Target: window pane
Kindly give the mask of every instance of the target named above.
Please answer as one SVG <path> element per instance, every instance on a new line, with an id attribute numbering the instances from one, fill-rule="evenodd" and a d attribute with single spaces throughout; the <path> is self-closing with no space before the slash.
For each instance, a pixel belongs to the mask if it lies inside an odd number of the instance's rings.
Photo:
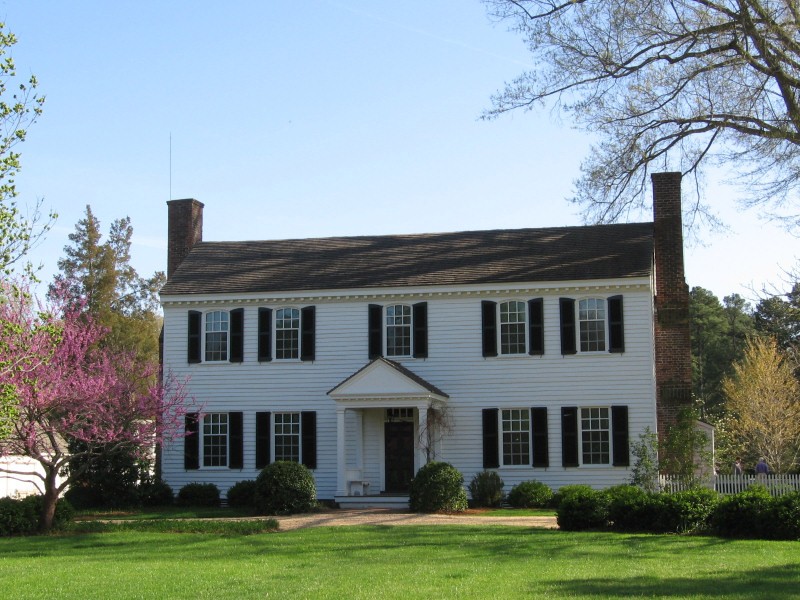
<path id="1" fill-rule="evenodd" d="M 300 413 L 276 413 L 274 416 L 274 432 L 275 460 L 300 462 Z"/>
<path id="2" fill-rule="evenodd" d="M 580 348 L 582 352 L 599 351 L 605 351 L 606 347 L 605 320 L 605 299 L 592 298 L 579 301 L 579 318 Z"/>
<path id="3" fill-rule="evenodd" d="M 502 441 L 503 465 L 525 465 L 530 463 L 530 425 L 528 409 L 506 409 L 502 411 Z"/>
<path id="4" fill-rule="evenodd" d="M 227 312 L 223 311 L 214 311 L 206 314 L 205 340 L 205 361 L 223 361 L 228 359 L 228 344 L 229 316 Z"/>
<path id="5" fill-rule="evenodd" d="M 404 305 L 386 306 L 386 352 L 387 356 L 411 356 L 411 307 Z"/>
<path id="6" fill-rule="evenodd" d="M 609 411 L 607 407 L 581 408 L 581 434 L 582 460 L 583 464 L 610 464 L 610 442 Z"/>
<path id="7" fill-rule="evenodd" d="M 300 320 L 300 310 L 291 308 L 278 309 L 275 314 L 276 344 L 276 359 L 294 359 L 299 358 Z"/>
<path id="8" fill-rule="evenodd" d="M 524 354 L 526 351 L 526 311 L 524 302 L 511 301 L 500 304 L 500 344 L 501 354 Z"/>
<path id="9" fill-rule="evenodd" d="M 227 466 L 228 443 L 228 415 L 225 413 L 208 414 L 203 417 L 203 465 L 207 467 L 223 467 Z"/>

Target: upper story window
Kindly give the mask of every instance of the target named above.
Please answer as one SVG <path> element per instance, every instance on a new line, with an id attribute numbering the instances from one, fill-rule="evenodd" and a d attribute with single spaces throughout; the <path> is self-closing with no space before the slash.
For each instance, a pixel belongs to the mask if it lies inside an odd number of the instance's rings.
<path id="1" fill-rule="evenodd" d="M 386 356 L 393 357 L 402 357 L 411 356 L 412 324 L 412 313 L 411 306 L 405 305 L 391 305 L 385 307 L 386 339 Z"/>
<path id="2" fill-rule="evenodd" d="M 482 301 L 482 352 L 484 357 L 523 355 L 527 352 L 531 355 L 542 355 L 544 351 L 543 298 L 537 298 L 526 301 L 512 300 L 499 303 L 492 301 Z"/>
<path id="3" fill-rule="evenodd" d="M 230 310 L 214 310 L 204 313 L 192 310 L 188 311 L 188 363 L 233 361 L 242 363 L 244 351 L 244 339 L 243 335 L 244 317 L 244 309 L 239 308 Z"/>
<path id="4" fill-rule="evenodd" d="M 227 311 L 214 311 L 205 314 L 205 362 L 222 361 L 228 360 L 228 348 L 229 316 Z"/>
<path id="5" fill-rule="evenodd" d="M 559 298 L 561 341 L 561 352 L 565 355 L 580 352 L 599 352 L 622 353 L 624 349 L 623 296 L 613 296 L 606 298 L 587 298 L 577 301 L 571 298 Z"/>
<path id="6" fill-rule="evenodd" d="M 524 302 L 516 301 L 503 302 L 499 304 L 500 322 L 500 353 L 504 355 L 523 354 L 526 352 L 526 308 Z"/>
<path id="7" fill-rule="evenodd" d="M 428 352 L 428 333 L 427 302 L 421 302 L 410 305 L 401 304 L 381 305 L 372 304 L 368 306 L 368 353 L 370 360 L 381 356 L 427 358 Z"/>
<path id="8" fill-rule="evenodd" d="M 300 311 L 295 308 L 283 308 L 275 311 L 275 358 L 279 360 L 282 359 L 295 359 L 299 358 L 300 350 Z"/>
<path id="9" fill-rule="evenodd" d="M 258 361 L 265 362 L 273 360 L 290 360 L 313 361 L 316 357 L 316 309 L 314 305 L 301 308 L 285 307 L 275 309 L 264 307 L 258 308 L 258 333 L 257 356 Z"/>
<path id="10" fill-rule="evenodd" d="M 578 314 L 580 345 L 580 352 L 606 351 L 606 329 L 605 325 L 606 321 L 605 299 L 595 298 L 581 299 L 578 304 Z"/>

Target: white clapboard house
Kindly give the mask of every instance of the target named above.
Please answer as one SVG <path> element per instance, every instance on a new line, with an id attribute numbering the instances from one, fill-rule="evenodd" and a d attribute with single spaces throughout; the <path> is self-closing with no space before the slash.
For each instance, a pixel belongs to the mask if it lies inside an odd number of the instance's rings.
<path id="1" fill-rule="evenodd" d="M 169 201 L 168 281 L 160 293 L 164 311 L 163 359 L 165 370 L 189 381 L 189 391 L 203 411 L 186 415 L 186 436 L 163 448 L 162 476 L 176 490 L 189 482 L 213 482 L 224 494 L 234 482 L 255 478 L 262 467 L 275 460 L 301 461 L 314 472 L 319 498 L 354 503 L 404 502 L 413 474 L 430 459 L 456 465 L 467 481 L 483 469 L 495 469 L 509 487 L 534 478 L 555 488 L 576 482 L 602 487 L 630 480 L 631 444 L 647 427 L 658 432 L 689 399 L 690 377 L 687 287 L 684 283 L 679 173 L 653 174 L 654 221 L 645 223 L 404 235 L 227 242 L 202 242 L 202 203 L 192 199 Z"/>

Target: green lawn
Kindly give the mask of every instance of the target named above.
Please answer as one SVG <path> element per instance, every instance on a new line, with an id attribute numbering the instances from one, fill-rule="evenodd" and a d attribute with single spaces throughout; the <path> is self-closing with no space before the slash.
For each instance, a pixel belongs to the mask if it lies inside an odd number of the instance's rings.
<path id="1" fill-rule="evenodd" d="M 550 530 L 476 525 L 431 527 L 353 527 L 319 528 L 244 536 L 128 532 L 0 539 L 0 596 L 18 599 L 65 598 L 284 598 L 512 598 L 516 597 L 625 598 L 632 596 L 674 598 L 800 598 L 800 542 L 733 541 L 707 537 L 628 535 L 605 533 L 569 533 Z"/>

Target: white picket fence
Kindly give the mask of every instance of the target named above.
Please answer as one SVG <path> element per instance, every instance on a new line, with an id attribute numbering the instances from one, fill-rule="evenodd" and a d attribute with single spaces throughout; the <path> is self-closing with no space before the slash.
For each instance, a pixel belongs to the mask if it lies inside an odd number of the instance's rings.
<path id="1" fill-rule="evenodd" d="M 800 491 L 800 474 L 772 474 L 764 476 L 759 476 L 724 474 L 718 474 L 701 483 L 707 487 L 715 490 L 721 494 L 734 494 L 745 490 L 754 484 L 760 484 L 765 486 L 773 496 L 780 496 L 793 491 Z M 660 480 L 661 488 L 666 491 L 680 491 L 688 489 L 691 485 L 678 477 L 661 475 Z"/>

